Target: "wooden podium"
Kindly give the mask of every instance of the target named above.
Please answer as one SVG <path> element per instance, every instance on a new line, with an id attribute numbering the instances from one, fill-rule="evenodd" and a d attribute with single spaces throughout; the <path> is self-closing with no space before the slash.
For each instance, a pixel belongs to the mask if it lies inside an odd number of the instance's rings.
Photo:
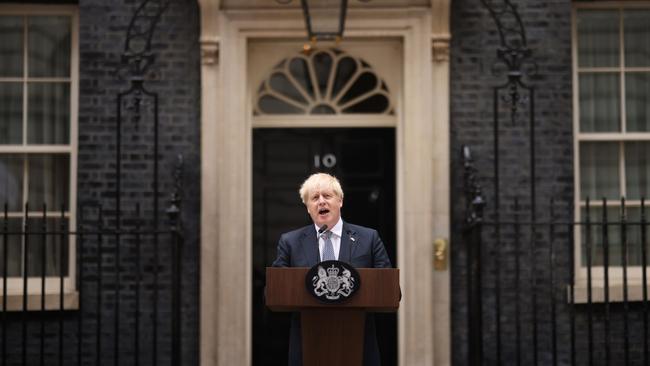
<path id="1" fill-rule="evenodd" d="M 364 327 L 366 312 L 394 312 L 398 310 L 400 297 L 399 280 L 399 270 L 391 268 L 376 269 L 372 268 L 357 268 L 361 279 L 361 286 L 351 298 L 342 304 L 330 305 L 321 303 L 308 292 L 305 285 L 305 277 L 310 268 L 266 267 L 266 306 L 273 311 L 301 312 L 303 366 L 361 366 L 363 361 Z"/>

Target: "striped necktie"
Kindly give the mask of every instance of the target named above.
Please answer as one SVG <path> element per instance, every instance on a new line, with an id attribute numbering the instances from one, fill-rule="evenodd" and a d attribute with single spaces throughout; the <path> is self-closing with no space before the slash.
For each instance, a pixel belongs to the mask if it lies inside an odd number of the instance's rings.
<path id="1" fill-rule="evenodd" d="M 324 245 L 322 257 L 322 261 L 332 260 L 336 260 L 333 245 L 331 239 L 332 232 L 331 231 L 327 231 L 321 235 L 324 240 Z"/>

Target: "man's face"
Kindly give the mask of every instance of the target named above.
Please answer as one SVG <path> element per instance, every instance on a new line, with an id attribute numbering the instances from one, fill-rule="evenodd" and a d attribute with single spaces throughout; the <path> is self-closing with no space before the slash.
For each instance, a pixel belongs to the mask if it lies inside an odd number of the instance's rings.
<path id="1" fill-rule="evenodd" d="M 325 187 L 320 187 L 310 192 L 306 202 L 307 210 L 315 224 L 319 227 L 322 227 L 326 223 L 328 228 L 332 228 L 338 221 L 340 217 L 340 210 L 342 206 L 342 200 L 331 188 Z"/>

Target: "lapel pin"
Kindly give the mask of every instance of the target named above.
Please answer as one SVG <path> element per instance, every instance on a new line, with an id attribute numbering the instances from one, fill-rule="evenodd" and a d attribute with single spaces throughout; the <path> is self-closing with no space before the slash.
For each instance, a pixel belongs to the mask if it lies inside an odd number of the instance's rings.
<path id="1" fill-rule="evenodd" d="M 354 237 L 350 236 L 350 240 L 353 242 L 356 242 L 356 239 Z"/>

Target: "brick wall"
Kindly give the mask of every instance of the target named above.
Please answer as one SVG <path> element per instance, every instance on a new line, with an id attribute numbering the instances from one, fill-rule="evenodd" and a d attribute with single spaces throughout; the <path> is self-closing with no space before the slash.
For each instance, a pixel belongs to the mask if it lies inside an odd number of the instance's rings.
<path id="1" fill-rule="evenodd" d="M 130 0 L 79 0 L 79 130 L 77 199 L 82 207 L 77 213 L 78 285 L 82 310 L 17 313 L 3 313 L 3 336 L 6 340 L 7 364 L 21 364 L 23 351 L 28 365 L 43 364 L 76 364 L 80 338 L 83 365 L 134 364 L 137 354 L 141 365 L 152 365 L 154 356 L 154 324 L 158 323 L 157 355 L 159 364 L 169 364 L 171 341 L 171 235 L 152 233 L 156 230 L 170 230 L 165 213 L 174 185 L 173 173 L 178 154 L 183 154 L 185 164 L 181 180 L 183 236 L 182 259 L 182 365 L 198 365 L 199 250 L 200 164 L 199 156 L 200 84 L 198 5 L 194 1 L 172 0 L 154 33 L 152 50 L 156 59 L 145 88 L 159 97 L 159 207 L 154 211 L 154 122 L 152 97 L 144 96 L 141 120 L 134 120 L 133 95 L 124 99 L 122 116 L 121 206 L 121 220 L 116 220 L 116 180 L 117 96 L 131 87 L 129 81 L 119 77 L 119 66 L 129 23 L 136 7 L 143 2 Z M 118 223 L 124 231 L 139 228 L 149 234 L 120 236 L 100 234 L 101 229 L 115 229 Z M 157 227 L 154 221 L 155 211 L 159 217 Z M 158 312 L 154 323 L 154 310 L 157 304 Z M 101 206 L 104 218 L 98 221 Z M 157 272 L 159 285 L 153 282 Z M 121 356 L 116 357 L 116 343 Z M 140 325 L 136 330 L 136 315 Z M 136 338 L 140 347 L 136 353 Z"/>
<path id="2" fill-rule="evenodd" d="M 185 163 L 182 179 L 182 214 L 184 242 L 182 252 L 182 301 L 183 365 L 198 364 L 198 293 L 200 173 L 199 166 L 200 83 L 198 7 L 194 1 L 172 0 L 156 29 L 152 40 L 155 62 L 145 87 L 159 96 L 159 187 L 158 228 L 164 230 L 168 228 L 165 212 L 174 183 L 172 174 L 177 154 L 183 154 Z M 98 229 L 99 204 L 103 210 L 105 229 L 115 227 L 117 103 L 118 93 L 127 91 L 130 86 L 128 81 L 117 76 L 129 22 L 140 1 L 79 0 L 79 23 L 80 72 L 79 118 L 78 201 L 84 207 L 78 212 L 81 231 Z M 123 236 L 118 239 L 110 236 L 84 235 L 77 243 L 81 252 L 82 350 L 84 363 L 95 365 L 98 329 L 97 312 L 101 313 L 100 356 L 103 363 L 113 363 L 115 356 L 115 340 L 119 342 L 121 362 L 133 362 L 135 355 L 136 263 L 137 241 L 135 236 Z M 153 99 L 145 97 L 140 121 L 133 120 L 133 98 L 128 96 L 123 104 L 121 184 L 122 196 L 120 225 L 124 229 L 133 229 L 137 224 L 149 231 L 154 230 L 153 157 Z M 167 235 L 152 235 L 140 236 L 141 265 L 139 349 L 141 365 L 151 364 L 153 357 L 153 306 L 158 303 L 158 341 L 159 363 L 168 363 L 171 342 L 169 334 L 171 312 L 170 291 L 171 241 Z M 76 362 L 78 311 L 69 311 L 64 318 L 64 365 Z M 53 364 L 57 357 L 58 317 L 46 314 L 46 364 Z M 30 315 L 28 330 L 30 358 L 38 355 L 40 317 Z M 159 293 L 154 299 L 153 278 L 155 272 L 154 247 L 158 250 Z M 115 322 L 117 289 L 116 264 L 120 272 L 118 337 Z M 17 316 L 11 326 L 19 328 L 21 319 Z M 120 244 L 120 260 L 116 260 L 118 240 Z M 141 207 L 140 216 L 135 213 L 137 202 Z M 102 298 L 98 304 L 98 290 Z"/>
<path id="3" fill-rule="evenodd" d="M 464 208 L 461 145 L 471 146 L 487 203 L 486 219 L 494 219 L 496 204 L 495 192 L 493 87 L 507 83 L 507 77 L 499 66 L 493 66 L 497 59 L 496 52 L 500 42 L 496 24 L 479 0 L 452 1 L 451 96 L 452 218 L 452 312 L 453 360 L 455 364 L 467 364 L 467 242 L 463 236 Z M 522 80 L 536 89 L 534 101 L 536 215 L 538 219 L 549 219 L 549 200 L 552 196 L 556 201 L 555 218 L 571 219 L 568 205 L 573 199 L 573 170 L 570 0 L 547 1 L 515 1 L 525 27 L 528 43 L 537 66 L 537 74 Z M 570 252 L 566 231 L 553 234 L 559 243 L 554 249 L 557 260 L 552 270 L 547 264 L 550 253 L 548 233 L 537 233 L 534 247 L 530 248 L 530 233 L 523 235 L 519 244 L 513 238 L 513 228 L 502 228 L 499 241 L 494 239 L 498 233 L 487 227 L 484 232 L 483 295 L 484 357 L 489 363 L 496 360 L 496 282 L 497 270 L 499 277 L 502 360 L 509 363 L 516 357 L 514 349 L 516 302 L 518 298 L 523 329 L 521 338 L 524 364 L 532 360 L 532 317 L 537 316 L 539 360 L 550 360 L 550 334 L 552 330 L 550 293 L 565 301 L 564 289 L 570 276 Z M 519 218 L 523 221 L 531 218 L 531 179 L 529 102 L 518 105 L 518 118 L 511 122 L 508 110 L 501 99 L 506 93 L 500 92 L 500 99 L 498 139 L 499 143 L 499 210 L 501 220 L 512 220 L 515 196 L 528 214 Z M 557 329 L 564 341 L 568 335 L 566 302 L 558 301 L 558 321 L 564 323 Z M 551 271 L 557 282 L 552 289 L 549 284 Z M 537 302 L 537 315 L 533 313 L 533 302 Z M 534 294 L 530 285 L 533 281 L 537 284 Z M 566 357 L 567 348 L 563 346 L 561 356 Z M 518 252 L 520 256 L 520 264 L 515 260 Z M 518 264 L 520 277 L 515 277 Z M 522 89 L 523 97 L 530 97 Z"/>
<path id="4" fill-rule="evenodd" d="M 198 292 L 200 176 L 199 145 L 200 105 L 200 83 L 198 7 L 194 1 L 172 0 L 155 30 L 152 50 L 156 59 L 145 87 L 159 96 L 159 228 L 167 228 L 164 212 L 173 188 L 172 172 L 178 153 L 184 156 L 182 211 L 184 242 L 182 257 L 183 278 L 182 329 L 183 365 L 198 364 Z M 80 0 L 80 65 L 79 158 L 78 189 L 79 201 L 98 201 L 104 204 L 108 214 L 114 211 L 116 118 L 117 94 L 129 89 L 129 83 L 116 77 L 129 23 L 139 1 L 122 1 Z M 134 202 L 140 202 L 145 226 L 152 227 L 153 207 L 153 106 L 150 98 L 145 98 L 141 121 L 132 120 L 132 98 L 124 98 L 122 125 L 122 195 L 123 225 L 127 226 L 134 215 Z M 159 336 L 158 350 L 162 362 L 168 355 L 169 347 L 170 289 L 168 285 L 162 286 L 158 300 L 153 300 L 150 284 L 142 289 L 141 310 L 141 363 L 146 364 L 152 357 L 152 314 L 154 303 L 158 302 Z M 121 277 L 120 348 L 125 356 L 134 351 L 133 325 L 135 316 L 134 279 L 134 249 L 134 239 L 124 238 L 121 254 L 121 268 L 128 274 Z M 102 305 L 103 319 L 103 359 L 111 360 L 114 335 L 115 285 L 114 273 L 115 255 L 114 241 L 107 240 L 102 260 L 104 301 Z M 88 277 L 86 314 L 91 328 L 97 324 L 93 321 L 97 285 L 92 283 L 98 269 L 97 263 L 92 263 L 97 250 L 97 240 L 85 249 Z M 142 252 L 143 282 L 152 282 L 154 238 L 143 238 Z M 169 241 L 159 238 L 160 282 L 169 284 L 168 272 L 170 260 Z"/>
<path id="5" fill-rule="evenodd" d="M 523 79 L 526 84 L 535 88 L 534 108 L 535 156 L 534 163 L 536 208 L 532 208 L 531 179 L 530 100 L 519 105 L 519 117 L 512 122 L 506 105 L 498 110 L 499 167 L 495 168 L 493 100 L 492 88 L 507 83 L 506 75 L 494 76 L 492 72 L 499 40 L 496 25 L 478 0 L 460 0 L 452 3 L 451 121 L 452 160 L 453 214 L 452 254 L 453 358 L 455 364 L 466 364 L 468 355 L 467 309 L 467 241 L 463 234 L 464 210 L 462 168 L 460 152 L 462 144 L 472 147 L 486 202 L 486 220 L 494 222 L 499 211 L 499 221 L 531 221 L 534 211 L 536 220 L 572 221 L 573 183 L 571 45 L 570 1 L 516 1 L 537 68 L 537 75 Z M 534 358 L 541 365 L 553 364 L 554 356 L 559 364 L 570 364 L 574 354 L 577 364 L 587 364 L 590 356 L 598 365 L 604 363 L 606 347 L 610 349 L 610 364 L 625 364 L 624 341 L 629 340 L 629 364 L 640 364 L 642 358 L 643 304 L 602 304 L 569 306 L 567 292 L 572 276 L 573 228 L 566 225 L 540 226 L 533 232 L 528 225 L 517 233 L 512 225 L 484 225 L 482 239 L 482 277 L 483 333 L 481 337 L 485 364 L 496 364 L 499 350 L 501 364 L 516 364 L 519 356 L 522 364 L 533 364 Z M 589 312 L 593 318 L 592 345 L 589 345 Z M 522 211 L 515 216 L 514 200 L 517 196 Z M 500 176 L 497 190 L 494 179 L 496 170 Z M 576 336 L 571 336 L 571 323 L 575 326 Z M 504 93 L 497 96 L 502 107 Z M 552 211 L 549 201 L 552 197 L 555 201 Z M 605 333 L 609 325 L 609 341 Z"/>

